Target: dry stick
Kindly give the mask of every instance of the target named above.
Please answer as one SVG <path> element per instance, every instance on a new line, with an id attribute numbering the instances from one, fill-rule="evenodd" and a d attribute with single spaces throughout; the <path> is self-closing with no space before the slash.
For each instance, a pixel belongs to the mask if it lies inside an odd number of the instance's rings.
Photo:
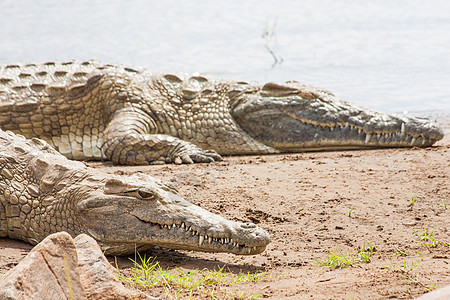
<path id="1" fill-rule="evenodd" d="M 283 62 L 283 58 L 281 56 L 277 56 L 274 52 L 269 46 L 269 43 L 272 38 L 275 37 L 276 33 L 275 35 L 276 19 L 275 21 L 269 29 L 269 24 L 267 24 L 265 29 L 263 32 L 262 37 L 265 41 L 265 46 L 266 50 L 270 53 L 274 60 L 274 62 L 271 67 L 274 68 L 277 64 L 281 64 Z"/>

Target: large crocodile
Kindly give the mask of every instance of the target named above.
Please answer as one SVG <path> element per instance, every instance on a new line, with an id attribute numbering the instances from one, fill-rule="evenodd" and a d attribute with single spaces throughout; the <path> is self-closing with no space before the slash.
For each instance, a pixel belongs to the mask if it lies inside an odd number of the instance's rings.
<path id="1" fill-rule="evenodd" d="M 291 81 L 284 84 L 267 83 L 261 84 L 209 79 L 199 75 L 154 74 L 144 70 L 137 70 L 117 65 L 106 65 L 93 61 L 79 63 L 71 61 L 66 63 L 24 64 L 14 64 L 0 66 L 0 128 L 11 130 L 28 138 L 37 137 L 45 140 L 68 158 L 81 159 L 108 159 L 117 164 L 133 165 L 166 162 L 184 163 L 207 162 L 220 159 L 219 155 L 258 154 L 307 151 L 312 150 L 428 146 L 443 138 L 443 131 L 426 119 L 384 114 L 362 108 L 339 99 L 328 91 Z"/>
<path id="2" fill-rule="evenodd" d="M 244 255 L 261 253 L 269 242 L 269 235 L 263 230 L 252 223 L 240 223 L 227 220 L 190 203 L 178 195 L 174 188 L 152 177 L 138 174 L 128 177 L 103 173 L 95 169 L 89 168 L 80 162 L 69 160 L 56 151 L 45 141 L 38 139 L 28 140 L 12 133 L 0 130 L 0 237 L 9 237 L 36 244 L 52 233 L 66 231 L 75 236 L 84 232 L 95 238 L 106 253 L 116 255 L 132 253 L 137 249 L 144 250 L 156 246 L 177 249 L 217 252 L 227 252 Z"/>

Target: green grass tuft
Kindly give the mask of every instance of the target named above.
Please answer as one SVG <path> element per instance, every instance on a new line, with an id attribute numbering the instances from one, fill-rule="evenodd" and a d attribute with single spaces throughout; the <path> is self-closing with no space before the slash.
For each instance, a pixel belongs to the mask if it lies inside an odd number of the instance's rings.
<path id="1" fill-rule="evenodd" d="M 355 254 L 351 253 L 349 254 L 344 254 L 339 248 L 337 252 L 332 252 L 329 248 L 328 250 L 332 255 L 325 260 L 316 259 L 317 263 L 322 266 L 326 266 L 332 268 L 342 268 L 351 267 L 354 265 L 361 263 L 367 263 L 371 262 L 370 257 L 375 254 L 379 254 L 375 251 L 375 247 L 368 242 L 366 248 L 366 244 L 364 243 L 360 250 Z"/>
<path id="2" fill-rule="evenodd" d="M 441 244 L 445 246 L 449 246 L 450 244 L 436 239 L 434 235 L 434 232 L 429 232 L 426 227 L 423 227 L 423 233 L 421 233 L 415 230 L 413 230 L 418 240 L 422 242 L 424 246 L 428 248 L 428 247 L 435 248 L 440 244 Z"/>
<path id="3" fill-rule="evenodd" d="M 169 298 L 179 299 L 187 297 L 199 296 L 206 296 L 212 299 L 221 299 L 225 297 L 230 297 L 238 299 L 257 299 L 263 296 L 259 294 L 253 294 L 248 291 L 243 292 L 230 287 L 244 283 L 259 282 L 271 277 L 267 272 L 258 271 L 253 273 L 247 272 L 248 273 L 240 272 L 234 275 L 229 269 L 225 270 L 225 266 L 215 268 L 211 270 L 206 268 L 202 270 L 197 269 L 193 270 L 185 270 L 180 268 L 170 269 L 169 268 L 163 269 L 154 257 L 141 256 L 136 250 L 134 260 L 130 259 L 133 263 L 132 276 L 125 276 L 122 272 L 118 276 L 119 279 L 138 289 L 148 289 L 156 287 L 162 287 Z"/>
<path id="4" fill-rule="evenodd" d="M 424 284 L 420 277 L 420 272 L 414 270 L 419 266 L 421 261 L 419 260 L 417 263 L 409 265 L 407 261 L 405 260 L 404 260 L 403 264 L 404 265 L 399 268 L 392 266 L 385 266 L 384 268 L 390 269 L 394 272 L 398 272 L 404 275 L 407 280 L 412 282 L 423 287 L 426 291 L 431 291 L 435 289 L 436 289 L 436 285 L 432 282 L 434 281 L 429 280 L 430 284 L 431 285 L 428 285 Z"/>

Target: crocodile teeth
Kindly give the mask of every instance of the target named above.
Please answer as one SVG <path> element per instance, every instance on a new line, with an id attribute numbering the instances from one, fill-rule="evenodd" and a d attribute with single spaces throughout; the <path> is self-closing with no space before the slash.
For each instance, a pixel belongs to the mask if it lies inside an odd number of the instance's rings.
<path id="1" fill-rule="evenodd" d="M 372 135 L 368 133 L 366 136 L 365 143 L 366 145 L 370 140 Z"/>
<path id="2" fill-rule="evenodd" d="M 412 145 L 416 142 L 416 138 L 414 136 L 411 141 L 411 144 L 409 145 L 414 146 Z"/>
<path id="3" fill-rule="evenodd" d="M 199 246 L 201 246 L 202 245 L 204 240 L 204 236 L 202 235 L 200 235 L 199 238 Z"/>
<path id="4" fill-rule="evenodd" d="M 185 224 L 183 223 L 181 223 L 181 228 L 185 228 Z"/>
<path id="5" fill-rule="evenodd" d="M 176 226 L 176 224 L 172 224 L 172 228 L 175 228 Z"/>
<path id="6" fill-rule="evenodd" d="M 402 123 L 401 128 L 401 133 L 404 134 L 405 132 L 405 123 Z"/>

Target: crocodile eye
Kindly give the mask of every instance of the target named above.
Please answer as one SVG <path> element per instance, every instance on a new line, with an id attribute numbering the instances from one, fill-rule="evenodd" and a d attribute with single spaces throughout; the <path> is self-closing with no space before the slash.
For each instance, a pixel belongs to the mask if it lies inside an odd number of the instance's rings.
<path id="1" fill-rule="evenodd" d="M 138 190 L 138 195 L 143 199 L 149 199 L 154 197 L 154 193 L 149 192 L 142 190 Z"/>

